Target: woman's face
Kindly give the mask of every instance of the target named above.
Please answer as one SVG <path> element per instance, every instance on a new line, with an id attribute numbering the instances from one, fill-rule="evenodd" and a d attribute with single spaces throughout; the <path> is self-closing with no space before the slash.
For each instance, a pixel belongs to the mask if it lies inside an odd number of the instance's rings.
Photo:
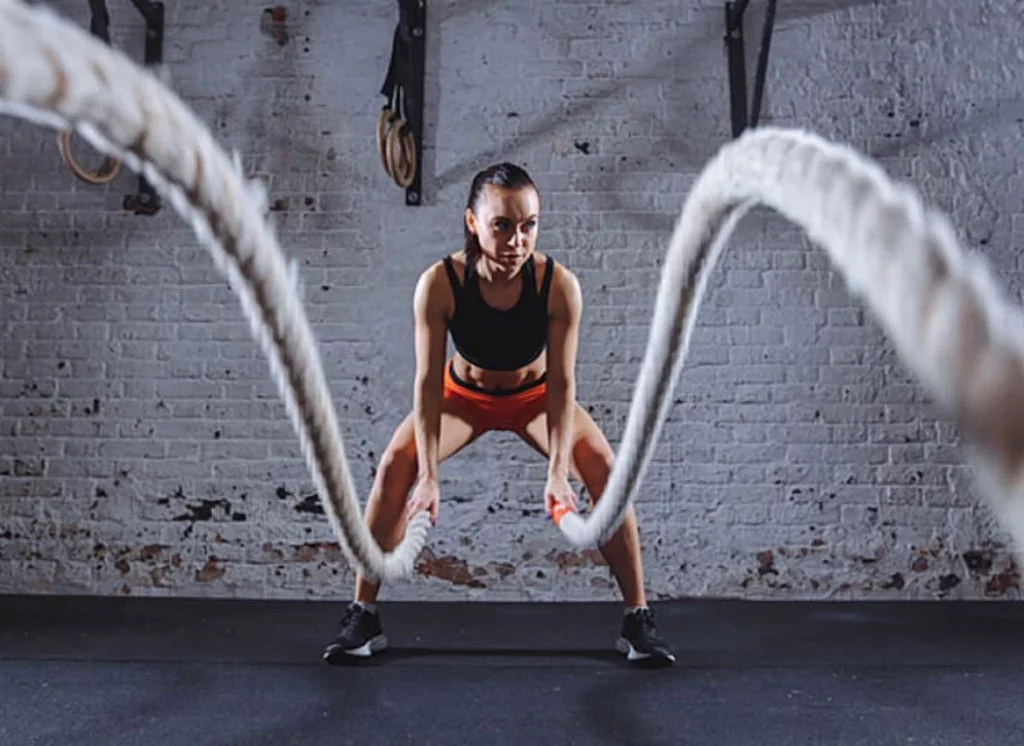
<path id="1" fill-rule="evenodd" d="M 538 193 L 531 186 L 513 189 L 486 185 L 477 202 L 476 211 L 467 210 L 466 216 L 467 226 L 477 236 L 482 254 L 488 261 L 492 271 L 513 276 L 531 255 L 535 249 L 540 206 Z"/>

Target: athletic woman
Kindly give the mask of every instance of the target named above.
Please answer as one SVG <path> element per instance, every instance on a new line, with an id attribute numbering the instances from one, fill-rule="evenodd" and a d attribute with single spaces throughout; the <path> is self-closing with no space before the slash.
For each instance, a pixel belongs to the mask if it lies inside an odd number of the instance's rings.
<path id="1" fill-rule="evenodd" d="M 488 431 L 512 431 L 549 460 L 544 506 L 555 521 L 578 505 L 569 481 L 570 474 L 583 484 L 593 502 L 599 499 L 614 463 L 614 452 L 595 422 L 576 400 L 575 369 L 582 304 L 579 284 L 573 273 L 536 249 L 540 202 L 537 188 L 525 170 L 504 162 L 480 171 L 472 181 L 464 219 L 465 248 L 432 265 L 419 277 L 414 294 L 416 368 L 413 411 L 401 422 L 382 456 L 365 512 L 368 528 L 385 552 L 395 547 L 402 538 L 408 518 L 425 509 L 435 522 L 440 508 L 438 465 Z M 626 607 L 616 648 L 631 660 L 672 664 L 674 656 L 660 638 L 645 596 L 641 551 L 635 514 L 631 507 L 620 528 L 600 550 L 616 579 Z M 353 599 L 323 657 L 330 663 L 373 655 L 387 646 L 376 603 L 379 587 L 359 575 Z M 446 334 L 450 333 L 457 353 L 446 361 Z"/>

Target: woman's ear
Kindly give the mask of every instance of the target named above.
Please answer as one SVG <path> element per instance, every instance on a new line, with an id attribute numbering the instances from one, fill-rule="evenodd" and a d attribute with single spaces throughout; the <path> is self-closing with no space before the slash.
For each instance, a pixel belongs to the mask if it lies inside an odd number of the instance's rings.
<path id="1" fill-rule="evenodd" d="M 478 236 L 478 228 L 474 212 L 470 209 L 467 208 L 465 214 L 466 226 L 471 233 Z"/>

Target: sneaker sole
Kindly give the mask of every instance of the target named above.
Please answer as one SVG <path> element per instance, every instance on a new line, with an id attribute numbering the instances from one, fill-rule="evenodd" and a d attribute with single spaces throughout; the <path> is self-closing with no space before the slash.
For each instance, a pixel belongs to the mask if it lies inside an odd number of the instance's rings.
<path id="1" fill-rule="evenodd" d="M 345 649 L 335 645 L 328 646 L 323 655 L 323 659 L 330 663 L 345 659 L 346 657 L 353 658 L 368 658 L 386 649 L 388 644 L 386 636 L 382 634 L 371 639 L 359 647 L 349 649 Z"/>
<path id="2" fill-rule="evenodd" d="M 675 657 L 671 654 L 661 654 L 655 655 L 638 651 L 625 637 L 620 637 L 616 643 L 616 649 L 626 657 L 628 661 L 636 663 L 648 663 L 665 665 L 669 665 L 675 662 Z"/>

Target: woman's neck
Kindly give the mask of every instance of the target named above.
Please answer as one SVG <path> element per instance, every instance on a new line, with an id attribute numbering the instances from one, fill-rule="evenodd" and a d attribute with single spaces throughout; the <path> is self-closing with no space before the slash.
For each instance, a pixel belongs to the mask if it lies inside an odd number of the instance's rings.
<path id="1" fill-rule="evenodd" d="M 512 273 L 508 274 L 502 272 L 499 266 L 484 255 L 480 255 L 475 261 L 474 271 L 480 279 L 496 289 L 506 289 L 518 283 L 529 262 L 529 258 Z"/>

